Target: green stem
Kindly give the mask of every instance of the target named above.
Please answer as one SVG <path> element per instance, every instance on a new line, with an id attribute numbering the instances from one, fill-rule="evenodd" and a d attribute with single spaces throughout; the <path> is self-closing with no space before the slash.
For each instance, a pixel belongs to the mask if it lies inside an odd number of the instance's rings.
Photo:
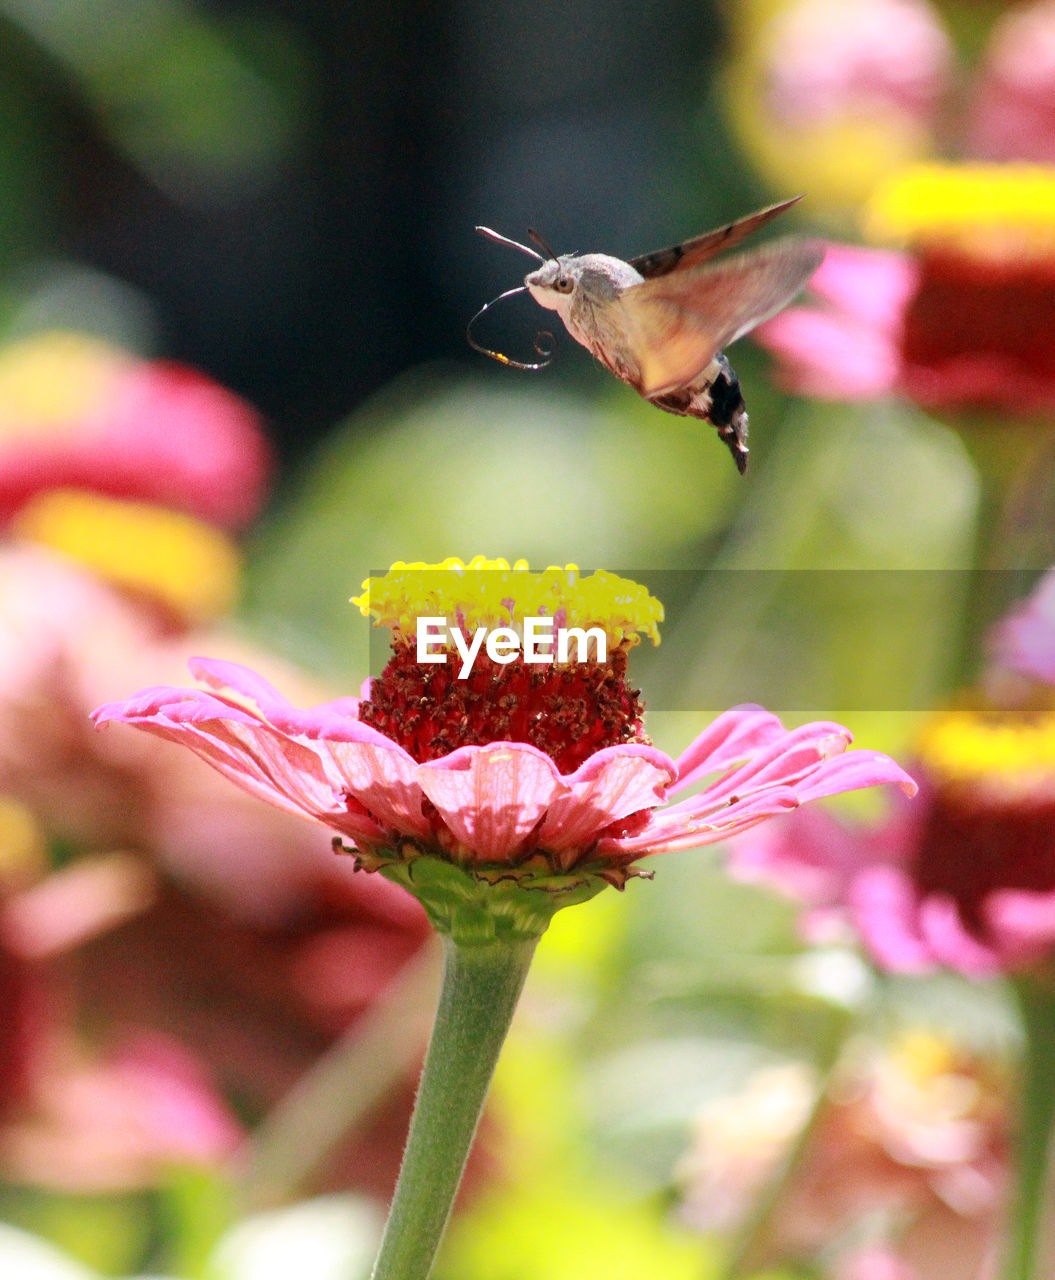
<path id="1" fill-rule="evenodd" d="M 426 1280 L 441 1241 L 496 1064 L 526 977 L 538 938 L 461 945 L 445 935 L 443 982 L 433 1031 L 419 1087 L 402 1168 L 371 1280 Z"/>
<path id="2" fill-rule="evenodd" d="M 1013 984 L 1019 1001 L 1025 1039 L 1015 1157 L 1016 1180 L 1012 1204 L 1004 1280 L 1043 1280 L 1050 1275 L 1043 1256 L 1046 1241 L 1053 1138 L 1055 1130 L 1055 986 L 1039 976 L 1024 976 Z"/>

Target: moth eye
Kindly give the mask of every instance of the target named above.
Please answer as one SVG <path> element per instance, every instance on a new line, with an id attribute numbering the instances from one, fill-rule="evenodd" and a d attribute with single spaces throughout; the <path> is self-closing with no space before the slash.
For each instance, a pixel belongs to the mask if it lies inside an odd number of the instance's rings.
<path id="1" fill-rule="evenodd" d="M 568 277 L 560 276 L 554 282 L 553 288 L 560 293 L 570 293 L 574 287 L 572 279 Z"/>

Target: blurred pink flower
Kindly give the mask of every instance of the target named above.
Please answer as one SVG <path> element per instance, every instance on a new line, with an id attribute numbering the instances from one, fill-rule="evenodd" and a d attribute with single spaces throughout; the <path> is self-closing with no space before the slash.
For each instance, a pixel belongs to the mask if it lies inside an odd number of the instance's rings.
<path id="1" fill-rule="evenodd" d="M 991 638 L 991 650 L 993 659 L 998 665 L 1045 684 L 1055 686 L 1055 570 L 1049 570 L 1025 603 L 1014 609 L 1006 619 L 995 628 Z"/>
<path id="2" fill-rule="evenodd" d="M 943 965 L 973 977 L 1020 970 L 1055 952 L 1055 665 L 1055 617 L 1052 613 L 1052 576 L 1047 576 L 1027 603 L 994 629 L 992 647 L 997 668 L 1024 674 L 1032 681 L 1023 688 L 994 677 L 989 683 L 1004 702 L 980 698 L 929 717 L 918 734 L 915 771 L 921 791 L 911 807 L 895 798 L 889 819 L 869 829 L 857 829 L 823 812 L 797 813 L 786 824 L 750 835 L 732 847 L 729 866 L 737 876 L 782 887 L 805 902 L 804 926 L 811 937 L 850 923 L 881 968 L 921 973 Z"/>
<path id="3" fill-rule="evenodd" d="M 140 874 L 153 884 L 151 901 L 115 917 L 112 894 L 91 891 L 93 880 L 68 878 L 84 858 L 12 901 L 3 913 L 0 958 L 0 1110 L 6 1090 L 21 1098 L 21 1134 L 50 1145 L 81 1140 L 54 1107 L 64 1070 L 76 1071 L 80 1099 L 97 1088 L 113 1099 L 109 1061 L 129 1036 L 158 1034 L 181 1046 L 202 1076 L 257 1118 L 276 1102 L 336 1039 L 365 1014 L 429 935 L 425 917 L 415 902 L 379 876 L 350 878 L 324 838 L 298 819 L 256 802 L 187 753 L 174 752 L 146 735 L 96 734 L 87 713 L 133 678 L 143 683 L 170 680 L 184 667 L 189 645 L 204 643 L 73 565 L 36 548 L 0 548 L 0 796 L 16 797 L 35 817 L 45 835 L 74 850 L 136 849 Z M 415 1052 L 428 1027 L 415 1029 L 406 1076 L 394 1076 L 376 1112 L 345 1149 L 330 1173 L 337 1182 L 387 1194 L 396 1175 L 412 1100 Z M 66 1066 L 34 1056 L 68 1015 L 70 1002 L 94 1028 L 95 1051 L 73 1045 Z M 309 697 L 319 690 L 292 669 L 226 635 L 222 642 Z M 90 904 L 107 925 L 85 934 L 76 924 Z M 107 1168 L 100 1133 L 95 1182 L 127 1175 Z M 49 1001 L 55 965 L 61 968 L 63 999 L 53 1013 Z M 140 1133 L 148 1117 L 128 1116 L 128 1125 Z M 74 1151 L 68 1168 L 81 1167 Z"/>
<path id="4" fill-rule="evenodd" d="M 0 354 L 0 519 L 6 519 L 34 494 L 63 486 L 159 503 L 223 526 L 243 526 L 260 510 L 270 477 L 271 457 L 258 416 L 246 403 L 197 371 L 171 363 L 140 359 L 82 335 L 48 332 L 8 346 Z"/>
<path id="5" fill-rule="evenodd" d="M 760 343 L 779 357 L 778 375 L 785 386 L 796 393 L 830 399 L 860 400 L 882 397 L 904 389 L 904 363 L 900 345 L 907 307 L 919 283 L 919 265 L 909 256 L 895 252 L 831 244 L 809 287 L 823 305 L 790 307 L 755 331 Z"/>
<path id="6" fill-rule="evenodd" d="M 1042 0 L 1037 3 L 1016 5 L 996 20 L 973 86 L 967 113 L 965 154 L 998 161 L 1022 159 L 1055 164 L 1055 2 Z"/>
<path id="7" fill-rule="evenodd" d="M 946 966 L 973 978 L 1022 969 L 1050 954 L 1055 943 L 1055 791 L 1050 764 L 1044 762 L 1019 785 L 994 763 L 991 777 L 957 778 L 921 753 L 914 768 L 922 789 L 911 811 L 896 803 L 889 823 L 873 829 L 855 829 L 826 814 L 812 816 L 808 831 L 798 815 L 763 841 L 750 839 L 731 853 L 731 872 L 744 878 L 788 884 L 787 865 L 804 860 L 813 868 L 831 856 L 829 886 L 840 885 L 838 898 L 807 902 L 807 929 L 820 918 L 830 926 L 834 914 L 850 923 L 880 967 L 899 972 L 922 973 Z M 987 723 L 979 718 L 966 732 L 999 739 L 1009 730 L 1002 716 Z M 957 726 L 945 720 L 936 730 L 957 735 Z"/>
<path id="8" fill-rule="evenodd" d="M 681 1217 L 704 1230 L 734 1230 L 743 1223 L 809 1121 L 807 1146 L 747 1262 L 748 1268 L 799 1259 L 815 1261 L 822 1250 L 836 1280 L 976 1280 L 987 1254 L 991 1260 L 1007 1172 L 1006 1083 L 984 1060 L 934 1036 L 916 1032 L 884 1047 L 858 1042 L 838 1068 L 812 1118 L 818 1083 L 802 1064 L 769 1065 L 752 1073 L 737 1092 L 716 1097 L 699 1114 L 693 1144 L 676 1171 L 683 1195 Z"/>
<path id="9" fill-rule="evenodd" d="M 764 4 L 741 4 L 730 8 L 735 52 L 724 79 L 731 119 L 748 153 L 776 190 L 805 190 L 823 206 L 856 210 L 876 180 L 891 170 L 925 156 L 932 150 L 934 130 L 953 83 L 953 47 L 940 19 L 927 0 L 864 0 L 850 5 L 838 0 L 778 0 Z"/>
<path id="10" fill-rule="evenodd" d="M 362 857 L 406 846 L 470 867 L 478 863 L 518 864 L 541 854 L 553 873 L 566 873 L 587 864 L 621 885 L 638 857 L 715 842 L 815 798 L 892 781 L 911 793 L 915 785 L 892 759 L 871 751 L 846 752 L 851 735 L 839 725 L 820 721 L 789 731 L 761 707 L 741 706 L 724 713 L 675 761 L 640 741 L 600 749 L 571 773 L 562 773 L 549 755 L 526 742 L 497 741 L 460 747 L 420 764 L 402 745 L 360 719 L 360 701 L 351 697 L 299 711 L 256 673 L 232 663 L 197 659 L 190 669 L 210 690 L 154 688 L 129 700 L 105 705 L 93 713 L 97 725 L 117 720 L 186 746 L 245 789 L 275 805 L 310 818 L 351 839 Z M 721 776 L 698 793 L 662 809 L 666 800 L 712 774 Z"/>
<path id="11" fill-rule="evenodd" d="M 773 118 L 794 129 L 817 124 L 839 115 L 874 117 L 878 112 L 907 117 L 929 127 L 948 86 L 952 62 L 950 42 L 932 8 L 923 0 L 865 0 L 850 6 L 835 0 L 795 0 L 776 12 L 766 36 L 772 59 L 768 68 L 768 99 Z"/>
<path id="12" fill-rule="evenodd" d="M 156 883 L 148 869 L 128 854 L 81 858 L 23 887 L 9 888 L 0 898 L 0 982 L 5 1008 L 0 1030 L 0 1171 L 15 1182 L 85 1191 L 111 1190 L 153 1184 L 173 1162 L 213 1162 L 230 1155 L 242 1133 L 200 1064 L 187 1050 L 157 1036 L 128 1038 L 116 1051 L 89 1054 L 81 1042 L 70 997 L 70 971 L 93 940 L 150 911 Z"/>
<path id="13" fill-rule="evenodd" d="M 891 815 L 878 828 L 859 828 L 817 808 L 798 812 L 786 823 L 760 828 L 729 846 L 729 868 L 735 877 L 744 881 L 772 885 L 803 903 L 800 925 L 807 941 L 820 944 L 846 940 L 848 906 L 854 899 L 857 882 L 865 867 L 898 867 L 903 860 L 905 849 L 915 837 L 920 796 L 911 805 L 895 803 Z"/>
<path id="14" fill-rule="evenodd" d="M 914 255 L 832 244 L 810 286 L 821 304 L 789 308 L 756 330 L 759 342 L 778 357 L 777 377 L 793 392 L 837 400 L 871 400 L 896 393 L 931 409 L 991 408 L 1005 414 L 1026 414 L 1055 405 L 1055 348 L 1049 338 L 1055 326 L 1055 265 L 1039 260 L 974 261 L 958 252 L 927 248 Z"/>
<path id="15" fill-rule="evenodd" d="M 130 1038 L 102 1062 L 59 1061 L 37 1074 L 25 1108 L 0 1126 L 0 1165 L 8 1177 L 18 1182 L 81 1193 L 134 1189 L 155 1184 L 173 1165 L 214 1164 L 229 1158 L 245 1134 L 216 1091 L 196 1057 L 173 1040 L 154 1034 Z"/>

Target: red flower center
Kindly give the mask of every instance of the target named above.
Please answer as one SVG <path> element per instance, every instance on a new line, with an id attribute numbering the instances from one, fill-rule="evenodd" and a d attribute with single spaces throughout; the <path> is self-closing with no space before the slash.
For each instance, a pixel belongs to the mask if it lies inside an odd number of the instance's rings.
<path id="1" fill-rule="evenodd" d="M 916 857 L 915 878 L 922 894 L 941 893 L 956 901 L 964 926 L 987 942 L 986 901 L 1000 889 L 1055 892 L 1055 712 L 1047 706 L 1010 712 L 962 708 L 934 715 L 921 732 L 919 747 L 934 785 Z"/>
<path id="2" fill-rule="evenodd" d="M 380 677 L 371 682 L 369 699 L 360 704 L 359 718 L 398 743 L 419 762 L 433 760 L 463 746 L 505 741 L 529 743 L 549 755 L 562 773 L 571 773 L 599 749 L 629 742 L 650 742 L 643 730 L 640 691 L 629 688 L 626 681 L 628 643 L 611 648 L 607 661 L 569 664 L 526 663 L 520 654 L 507 664 L 497 664 L 481 654 L 466 679 L 458 679 L 459 663 L 454 655 L 447 663 L 418 664 L 414 642 L 395 632 L 392 656 Z"/>
<path id="3" fill-rule="evenodd" d="M 991 894 L 1004 888 L 1041 892 L 1055 892 L 1055 798 L 1005 806 L 973 803 L 969 797 L 950 791 L 938 792 L 929 808 L 915 867 L 915 879 L 922 894 L 939 893 L 955 899 L 963 925 L 982 940 L 987 941 L 985 903 Z"/>
<path id="4" fill-rule="evenodd" d="M 1055 326 L 1055 265 L 1047 262 L 993 262 L 983 259 L 973 260 L 954 252 L 931 250 L 922 253 L 920 285 L 906 312 L 903 345 L 909 390 L 923 402 L 985 404 L 1020 412 L 1055 403 L 1055 348 L 1051 336 Z"/>

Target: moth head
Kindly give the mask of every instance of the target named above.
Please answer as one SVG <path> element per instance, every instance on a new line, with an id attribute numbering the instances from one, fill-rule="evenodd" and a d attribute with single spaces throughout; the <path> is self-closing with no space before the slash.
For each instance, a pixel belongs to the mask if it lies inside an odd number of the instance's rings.
<path id="1" fill-rule="evenodd" d="M 547 261 L 525 278 L 525 284 L 537 302 L 544 306 L 564 313 L 576 297 L 596 306 L 612 302 L 627 288 L 641 282 L 642 277 L 630 264 L 608 255 L 592 254 L 568 255 Z"/>
<path id="2" fill-rule="evenodd" d="M 538 303 L 544 307 L 562 311 L 568 306 L 577 286 L 579 276 L 570 260 L 570 255 L 566 255 L 562 258 L 553 258 L 545 262 L 536 270 L 529 273 L 525 278 L 525 285 Z"/>

